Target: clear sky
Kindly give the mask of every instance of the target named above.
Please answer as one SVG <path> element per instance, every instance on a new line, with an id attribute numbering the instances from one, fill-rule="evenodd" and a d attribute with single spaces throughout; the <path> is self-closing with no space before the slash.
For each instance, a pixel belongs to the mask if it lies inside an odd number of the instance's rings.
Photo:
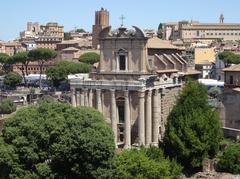
<path id="1" fill-rule="evenodd" d="M 123 14 L 126 18 L 124 22 L 125 27 L 135 25 L 144 28 L 157 28 L 160 22 L 176 21 L 183 20 L 198 20 L 204 22 L 218 22 L 219 15 L 223 13 L 225 17 L 225 22 L 240 22 L 240 15 L 239 11 L 240 5 L 240 0 L 0 0 L 0 40 L 9 40 L 13 39 L 19 35 L 19 32 L 25 30 L 28 21 L 39 22 L 43 24 L 51 21 L 55 21 L 65 26 L 65 31 L 68 31 L 72 29 L 76 26 L 91 31 L 92 25 L 94 22 L 94 16 L 95 10 L 99 10 L 102 6 L 110 11 L 110 23 L 113 27 L 117 27 L 121 24 L 119 17 Z"/>

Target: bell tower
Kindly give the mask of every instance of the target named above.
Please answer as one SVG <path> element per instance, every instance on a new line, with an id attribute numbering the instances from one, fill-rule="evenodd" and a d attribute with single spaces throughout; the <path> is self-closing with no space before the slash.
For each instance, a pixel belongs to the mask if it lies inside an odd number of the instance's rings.
<path id="1" fill-rule="evenodd" d="M 98 49 L 99 43 L 99 34 L 101 31 L 103 29 L 108 26 L 109 26 L 109 11 L 108 13 L 107 9 L 101 8 L 101 10 L 100 11 L 96 11 L 95 14 L 95 24 L 93 25 L 92 34 L 93 38 L 92 39 L 92 46 L 94 49 Z"/>

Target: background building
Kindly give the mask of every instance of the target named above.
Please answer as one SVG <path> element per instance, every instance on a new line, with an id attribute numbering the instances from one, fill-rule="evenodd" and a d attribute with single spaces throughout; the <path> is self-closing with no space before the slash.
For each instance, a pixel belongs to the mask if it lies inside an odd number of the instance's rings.
<path id="1" fill-rule="evenodd" d="M 220 39 L 225 41 L 228 40 L 233 41 L 240 40 L 240 23 L 225 23 L 224 21 L 224 17 L 221 13 L 219 20 L 219 23 L 201 23 L 197 21 L 181 21 L 173 23 L 163 23 L 162 26 L 163 38 L 167 40 L 174 40 L 181 39 L 185 41 L 198 40 L 202 40 L 206 39 L 213 40 Z"/>
<path id="2" fill-rule="evenodd" d="M 42 36 L 53 37 L 60 39 L 62 41 L 64 38 L 64 26 L 62 26 L 55 22 L 50 22 L 45 25 L 41 25 L 40 28 L 40 34 L 38 35 Z"/>
<path id="3" fill-rule="evenodd" d="M 20 32 L 20 38 L 22 41 L 27 40 L 32 40 L 37 37 L 40 31 L 40 26 L 38 22 L 28 22 L 27 25 L 27 30 L 26 30 L 22 32 Z"/>
<path id="4" fill-rule="evenodd" d="M 10 41 L 8 42 L 0 42 L 0 53 L 5 53 L 9 55 L 9 56 L 13 56 L 15 54 L 20 51 L 23 51 L 23 49 L 20 42 L 16 41 Z"/>

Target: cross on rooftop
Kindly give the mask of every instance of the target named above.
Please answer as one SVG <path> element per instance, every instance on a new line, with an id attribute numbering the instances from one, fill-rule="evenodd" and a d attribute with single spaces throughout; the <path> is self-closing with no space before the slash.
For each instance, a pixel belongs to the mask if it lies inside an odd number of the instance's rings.
<path id="1" fill-rule="evenodd" d="M 125 26 L 124 25 L 123 22 L 125 18 L 123 15 L 120 17 L 121 21 L 121 27 Z"/>

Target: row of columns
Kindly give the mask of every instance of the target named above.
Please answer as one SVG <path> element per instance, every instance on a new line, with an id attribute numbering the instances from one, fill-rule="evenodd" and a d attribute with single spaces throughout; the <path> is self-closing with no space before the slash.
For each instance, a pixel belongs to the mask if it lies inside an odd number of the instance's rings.
<path id="1" fill-rule="evenodd" d="M 160 103 L 161 97 L 158 89 L 153 90 L 153 96 L 151 90 L 147 91 L 146 98 L 146 102 L 144 101 L 145 99 L 145 91 L 139 91 L 138 98 L 139 96 L 139 115 L 138 113 L 139 119 L 138 126 L 139 144 L 148 146 L 152 145 L 157 146 L 159 141 L 159 123 L 161 120 L 161 101 Z M 143 111 L 147 111 L 145 115 Z M 145 109 L 146 106 L 146 110 Z"/>
<path id="2" fill-rule="evenodd" d="M 83 89 L 79 90 L 71 89 L 71 100 L 72 104 L 74 107 L 79 106 L 86 106 L 93 107 L 92 101 L 93 99 L 93 93 L 91 89 L 90 90 L 88 89 Z"/>
<path id="3" fill-rule="evenodd" d="M 138 140 L 139 145 L 147 145 L 145 146 L 153 145 L 157 146 L 159 139 L 159 125 L 161 114 L 161 104 L 160 99 L 161 101 L 161 96 L 158 89 L 154 89 L 152 93 L 151 89 L 146 92 L 145 90 L 138 91 L 139 108 L 138 111 L 138 136 L 139 142 Z M 129 91 L 125 89 L 124 94 L 124 117 L 125 121 L 124 128 L 124 148 L 131 148 L 131 125 Z M 72 102 L 74 106 L 80 105 L 83 106 L 88 106 L 93 107 L 92 100 L 93 94 L 91 89 L 84 89 L 79 91 L 72 90 Z M 111 127 L 113 131 L 114 135 L 114 140 L 117 148 L 118 125 L 117 116 L 117 109 L 115 89 L 111 89 L 110 92 L 110 109 Z M 96 89 L 96 109 L 103 113 L 101 94 L 101 89 Z"/>

